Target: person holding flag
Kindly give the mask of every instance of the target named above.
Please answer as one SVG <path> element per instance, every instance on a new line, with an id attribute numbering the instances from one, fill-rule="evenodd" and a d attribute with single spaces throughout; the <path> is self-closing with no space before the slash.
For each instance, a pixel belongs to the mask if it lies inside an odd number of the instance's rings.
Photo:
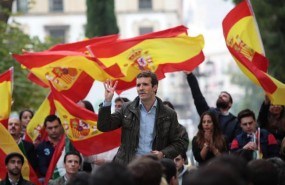
<path id="1" fill-rule="evenodd" d="M 105 99 L 99 110 L 98 117 L 97 128 L 104 133 L 118 128 L 122 128 L 121 145 L 114 159 L 114 162 L 126 165 L 133 159 L 136 157 L 151 153 L 155 155 L 160 159 L 164 157 L 173 159 L 180 153 L 186 150 L 185 146 L 189 145 L 179 138 L 179 130 L 177 116 L 175 111 L 164 106 L 161 99 L 156 96 L 156 94 L 158 87 L 158 80 L 156 74 L 150 71 L 141 71 L 136 78 L 136 84 L 138 96 L 131 102 L 123 104 L 123 107 L 111 114 L 111 102 L 118 82 L 113 83 L 113 81 L 108 80 L 104 83 L 105 91 Z"/>
<path id="2" fill-rule="evenodd" d="M 248 109 L 243 109 L 245 110 L 240 111 L 238 115 L 238 119 L 240 123 L 240 125 L 242 129 L 242 133 L 237 136 L 233 141 L 231 145 L 231 152 L 239 154 L 243 157 L 248 161 L 252 160 L 253 159 L 259 159 L 264 158 L 277 157 L 278 155 L 278 149 L 277 142 L 274 136 L 266 130 L 264 129 L 257 128 L 257 125 L 254 112 Z"/>

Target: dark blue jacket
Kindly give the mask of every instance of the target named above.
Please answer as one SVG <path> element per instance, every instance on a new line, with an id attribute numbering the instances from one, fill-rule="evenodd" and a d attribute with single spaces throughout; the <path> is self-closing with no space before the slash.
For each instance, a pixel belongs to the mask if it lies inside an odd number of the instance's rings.
<path id="1" fill-rule="evenodd" d="M 274 136 L 266 130 L 264 129 L 260 129 L 260 143 L 261 151 L 263 155 L 263 158 L 277 157 L 278 155 L 278 147 L 277 142 Z M 243 132 L 237 136 L 233 141 L 231 145 L 231 151 L 235 153 L 241 152 L 246 144 L 251 141 L 252 138 L 247 136 L 247 133 Z"/>

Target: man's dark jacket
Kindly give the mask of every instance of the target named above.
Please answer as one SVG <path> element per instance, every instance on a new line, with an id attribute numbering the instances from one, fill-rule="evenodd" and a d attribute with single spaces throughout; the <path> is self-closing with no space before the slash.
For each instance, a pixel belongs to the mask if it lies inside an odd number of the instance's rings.
<path id="1" fill-rule="evenodd" d="M 30 181 L 26 180 L 25 180 L 21 175 L 20 178 L 17 184 L 18 185 L 33 185 L 35 184 Z M 6 178 L 1 181 L 0 180 L 0 185 L 12 185 L 9 180 L 7 175 Z"/>
<path id="2" fill-rule="evenodd" d="M 134 101 L 125 103 L 121 109 L 112 114 L 111 113 L 111 106 L 101 107 L 99 110 L 97 126 L 100 131 L 104 132 L 111 131 L 122 127 L 121 145 L 113 161 L 122 164 L 128 164 L 135 157 L 138 146 L 139 140 L 140 117 L 139 100 L 140 100 L 138 96 Z M 188 146 L 189 143 L 184 142 L 188 142 L 179 137 L 179 130 L 177 116 L 175 111 L 163 105 L 161 99 L 157 98 L 157 107 L 155 121 L 155 134 L 153 143 L 152 150 L 157 150 L 163 152 L 164 156 L 168 158 L 174 158 L 186 150 L 185 146 Z"/>

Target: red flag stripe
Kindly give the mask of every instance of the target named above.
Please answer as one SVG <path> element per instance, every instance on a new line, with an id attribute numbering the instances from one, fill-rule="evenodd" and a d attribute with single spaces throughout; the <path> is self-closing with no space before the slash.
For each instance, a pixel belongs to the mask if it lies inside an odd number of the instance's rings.
<path id="1" fill-rule="evenodd" d="M 183 26 L 179 26 L 173 28 L 161 31 L 151 33 L 143 35 L 133 38 L 117 40 L 113 42 L 110 43 L 98 44 L 91 45 L 87 47 L 91 52 L 93 55 L 99 58 L 107 58 L 111 56 L 115 56 L 134 46 L 143 41 L 147 39 L 151 39 L 169 37 L 175 37 L 180 34 L 185 33 L 186 35 L 187 31 L 187 27 Z M 107 48 L 112 48 L 112 50 L 111 50 Z"/>
<path id="2" fill-rule="evenodd" d="M 246 1 L 244 1 L 239 4 L 231 11 L 230 11 L 224 19 L 222 24 L 223 24 L 224 37 L 227 38 L 227 36 L 231 28 L 239 21 L 243 18 L 244 18 L 248 16 L 252 16 L 250 9 L 249 9 Z"/>

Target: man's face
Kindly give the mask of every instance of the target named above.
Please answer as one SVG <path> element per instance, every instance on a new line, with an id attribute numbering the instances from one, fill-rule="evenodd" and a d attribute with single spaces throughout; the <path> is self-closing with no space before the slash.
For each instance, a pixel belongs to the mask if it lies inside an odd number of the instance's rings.
<path id="1" fill-rule="evenodd" d="M 46 131 L 48 135 L 51 139 L 55 139 L 56 140 L 60 138 L 63 132 L 62 127 L 58 120 L 55 120 L 51 122 L 47 121 L 45 131 L 46 129 Z"/>
<path id="2" fill-rule="evenodd" d="M 141 77 L 136 79 L 136 84 L 138 95 L 139 96 L 141 101 L 146 101 L 151 100 L 155 97 L 155 93 L 157 90 L 157 85 L 156 85 L 152 87 L 151 80 L 151 78 L 149 77 Z"/>
<path id="3" fill-rule="evenodd" d="M 115 102 L 115 111 L 117 111 L 122 107 L 123 103 L 123 102 L 118 100 L 118 101 Z"/>
<path id="4" fill-rule="evenodd" d="M 9 133 L 13 136 L 20 136 L 21 131 L 21 127 L 20 120 L 17 118 L 10 118 L 8 121 L 8 129 Z"/>
<path id="5" fill-rule="evenodd" d="M 174 162 L 176 166 L 176 169 L 179 170 L 183 167 L 185 161 L 184 160 L 181 155 L 178 155 L 175 159 L 174 157 Z"/>
<path id="6" fill-rule="evenodd" d="M 241 127 L 243 131 L 247 133 L 248 134 L 254 133 L 256 130 L 256 122 L 250 115 L 249 117 L 245 117 L 241 119 L 240 124 Z"/>
<path id="7" fill-rule="evenodd" d="M 66 157 L 66 161 L 64 165 L 66 170 L 66 173 L 70 175 L 75 174 L 79 171 L 80 167 L 80 158 L 76 155 L 69 155 Z"/>
<path id="8" fill-rule="evenodd" d="M 217 108 L 228 109 L 230 108 L 232 104 L 230 102 L 230 96 L 226 93 L 222 92 L 222 94 L 221 92 L 216 102 L 216 104 Z"/>
<path id="9" fill-rule="evenodd" d="M 23 166 L 21 159 L 19 157 L 15 156 L 16 157 L 12 157 L 8 162 L 6 166 L 7 172 L 12 175 L 15 176 L 17 176 L 21 174 L 22 164 Z"/>

